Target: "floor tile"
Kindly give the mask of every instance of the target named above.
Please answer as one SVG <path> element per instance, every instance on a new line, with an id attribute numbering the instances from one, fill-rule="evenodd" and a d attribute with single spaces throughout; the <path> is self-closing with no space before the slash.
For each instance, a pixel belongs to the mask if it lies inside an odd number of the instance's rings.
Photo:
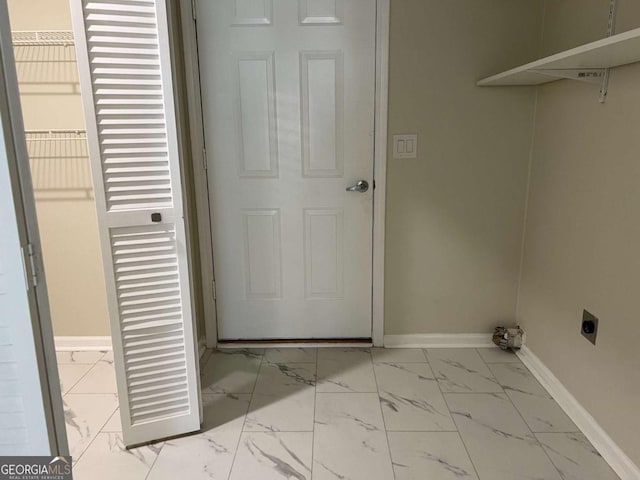
<path id="1" fill-rule="evenodd" d="M 229 480 L 281 480 L 285 479 L 306 480 L 311 480 L 311 467 L 313 434 L 309 432 L 290 432 L 286 433 L 258 432 L 247 432 L 242 434 Z"/>
<path id="2" fill-rule="evenodd" d="M 65 351 L 61 352 L 56 352 L 56 357 L 58 365 L 67 364 L 94 364 L 106 354 L 106 351 Z"/>
<path id="3" fill-rule="evenodd" d="M 577 427 L 527 369 L 523 364 L 490 364 L 490 369 L 520 413 L 525 421 L 533 432 L 574 432 L 578 431 Z"/>
<path id="4" fill-rule="evenodd" d="M 58 373 L 60 381 L 61 389 L 63 395 L 67 393 L 70 389 L 74 387 L 77 382 L 89 372 L 93 365 L 89 364 L 64 364 L 58 365 Z"/>
<path id="5" fill-rule="evenodd" d="M 521 363 L 519 357 L 511 350 L 504 350 L 497 348 L 478 348 L 477 350 L 481 357 L 485 363 Z"/>
<path id="6" fill-rule="evenodd" d="M 68 394 L 63 398 L 65 422 L 70 452 L 75 462 L 85 450 L 96 436 L 117 408 L 117 396 L 113 394 Z"/>
<path id="7" fill-rule="evenodd" d="M 582 433 L 542 433 L 536 435 L 545 450 L 561 474 L 564 480 L 619 480 L 619 478 Z"/>
<path id="8" fill-rule="evenodd" d="M 489 368 L 499 384 L 503 387 L 505 391 L 518 391 L 534 395 L 551 397 L 548 393 L 523 364 L 510 364 L 490 364 Z"/>
<path id="9" fill-rule="evenodd" d="M 265 349 L 265 360 L 274 363 L 315 363 L 317 356 L 317 348 L 271 348 L 269 349 Z"/>
<path id="10" fill-rule="evenodd" d="M 483 480 L 529 480 L 533 479 L 560 480 L 560 476 L 540 445 L 505 394 L 460 394 L 448 393 L 445 397 L 469 454 L 479 476 Z"/>
<path id="11" fill-rule="evenodd" d="M 478 479 L 475 470 L 458 433 L 454 432 L 388 432 L 388 438 L 396 480 L 423 480 L 427 479 L 440 480 L 469 480 Z"/>
<path id="12" fill-rule="evenodd" d="M 515 355 L 496 349 L 452 349 L 285 348 L 279 349 L 208 350 L 202 371 L 204 422 L 202 431 L 154 445 L 126 450 L 122 441 L 112 352 L 57 352 L 70 448 L 74 459 L 74 477 L 79 479 L 158 480 L 179 478 L 250 479 L 379 480 L 438 479 L 521 480 L 620 480 L 546 391 Z"/>
<path id="13" fill-rule="evenodd" d="M 387 431 L 456 431 L 455 426 L 439 387 L 428 364 L 410 363 L 405 364 L 383 363 L 374 366 L 379 391 L 379 396 Z"/>
<path id="14" fill-rule="evenodd" d="M 316 406 L 313 459 L 313 480 L 337 479 L 364 480 L 388 480 L 394 478 L 378 396 L 372 393 L 317 393 L 316 398 Z"/>
<path id="15" fill-rule="evenodd" d="M 275 364 L 264 362 L 261 366 L 244 429 L 246 431 L 312 431 L 315 399 L 315 364 Z"/>
<path id="16" fill-rule="evenodd" d="M 68 393 L 117 393 L 117 386 L 113 362 L 102 359 L 90 368 L 88 372 Z"/>
<path id="17" fill-rule="evenodd" d="M 249 403 L 250 395 L 204 395 L 203 399 L 204 421 L 201 433 L 182 437 L 166 441 L 148 477 L 149 480 L 173 480 L 177 478 L 192 479 L 204 478 L 213 479 L 227 479 L 231 470 L 242 427 Z"/>
<path id="18" fill-rule="evenodd" d="M 272 394 L 277 394 L 283 391 L 293 391 L 312 388 L 315 386 L 316 366 L 313 364 L 301 364 L 269 363 L 264 362 L 260 369 L 255 386 L 255 393 Z"/>
<path id="19" fill-rule="evenodd" d="M 266 349 L 264 348 L 225 348 L 221 347 L 212 351 L 212 353 L 217 353 L 236 354 L 240 353 L 248 355 L 257 356 L 264 356 Z"/>
<path id="20" fill-rule="evenodd" d="M 111 416 L 107 422 L 106 422 L 101 431 L 109 433 L 121 433 L 122 430 L 119 407 Z"/>
<path id="21" fill-rule="evenodd" d="M 263 394 L 253 394 L 249 412 L 245 424 L 244 431 L 296 432 L 313 430 L 313 422 L 315 393 L 314 389 L 310 389 L 277 395 Z"/>
<path id="22" fill-rule="evenodd" d="M 552 398 L 548 398 L 515 391 L 506 391 L 507 394 L 520 413 L 532 432 L 576 432 L 579 430 L 558 404 Z"/>
<path id="23" fill-rule="evenodd" d="M 78 480 L 112 480 L 116 478 L 120 480 L 141 480 L 145 478 L 162 447 L 162 443 L 126 450 L 121 434 L 115 433 L 99 433 L 73 469 L 73 479 Z"/>
<path id="24" fill-rule="evenodd" d="M 100 433 L 87 449 L 74 468 L 74 479 L 81 480 L 144 480 L 163 445 L 157 444 L 130 449 L 126 449 L 120 434 L 112 433 Z"/>
<path id="25" fill-rule="evenodd" d="M 368 349 L 331 349 L 325 348 L 318 351 L 317 377 L 317 392 L 373 392 L 377 391 L 371 355 Z"/>
<path id="26" fill-rule="evenodd" d="M 317 356 L 318 360 L 344 360 L 354 358 L 364 358 L 366 357 L 371 358 L 371 349 L 364 347 L 329 347 L 325 348 L 317 348 Z"/>
<path id="27" fill-rule="evenodd" d="M 426 363 L 427 361 L 423 349 L 410 349 L 394 348 L 390 349 L 386 348 L 373 348 L 371 351 L 374 363 L 388 362 L 393 363 Z"/>
<path id="28" fill-rule="evenodd" d="M 262 361 L 262 355 L 248 350 L 227 350 L 223 351 L 214 351 L 210 357 L 205 367 L 202 372 L 202 389 L 203 393 L 215 393 L 219 394 L 230 393 L 235 394 L 248 393 L 252 393 L 257 378 L 260 365 Z"/>
<path id="29" fill-rule="evenodd" d="M 475 349 L 427 349 L 427 358 L 443 392 L 458 392 L 462 393 L 475 392 L 503 392 L 501 388 L 478 353 Z"/>

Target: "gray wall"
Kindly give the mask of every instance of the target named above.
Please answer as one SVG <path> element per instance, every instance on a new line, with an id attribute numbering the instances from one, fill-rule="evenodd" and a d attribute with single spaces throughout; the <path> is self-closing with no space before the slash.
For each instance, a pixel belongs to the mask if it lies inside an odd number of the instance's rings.
<path id="1" fill-rule="evenodd" d="M 389 135 L 416 132 L 419 136 L 418 159 L 394 160 L 389 150 L 386 230 L 385 329 L 387 334 L 488 332 L 498 323 L 514 319 L 535 93 L 534 88 L 479 88 L 474 85 L 476 80 L 533 59 L 537 56 L 540 38 L 543 4 L 537 0 L 452 0 L 402 0 L 391 2 L 389 122 Z"/>
<path id="2" fill-rule="evenodd" d="M 539 88 L 531 179 L 518 317 L 528 334 L 528 346 L 551 370 L 636 464 L 640 466 L 640 416 L 638 409 L 640 398 L 640 325 L 636 303 L 640 289 L 640 134 L 640 63 L 612 70 L 608 99 L 605 105 L 598 104 L 597 87 L 568 81 L 561 81 Z M 543 46 L 544 54 L 551 53 L 604 37 L 609 0 L 554 0 L 547 2 Z M 620 0 L 618 32 L 640 26 L 640 1 Z M 601 322 L 596 347 L 579 335 L 582 309 L 587 309 L 599 317 Z"/>

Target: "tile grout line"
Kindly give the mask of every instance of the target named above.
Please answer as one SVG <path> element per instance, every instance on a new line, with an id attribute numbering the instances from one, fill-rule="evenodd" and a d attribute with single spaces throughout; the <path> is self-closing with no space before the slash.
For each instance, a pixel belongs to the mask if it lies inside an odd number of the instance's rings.
<path id="1" fill-rule="evenodd" d="M 537 445 L 541 448 L 543 452 L 557 472 L 559 476 L 559 479 L 564 479 L 563 475 L 559 468 L 557 467 L 533 431 L 524 418 L 523 415 L 515 404 L 502 384 L 500 384 L 497 378 L 493 373 L 488 363 L 484 359 L 478 352 L 478 354 L 496 380 L 503 390 L 505 396 L 509 402 L 513 407 L 534 439 Z M 529 374 L 532 374 L 527 367 L 520 361 L 520 365 L 524 367 Z M 498 364 L 503 365 L 512 363 L 513 362 L 503 362 L 501 363 L 493 363 L 494 365 Z"/>
<path id="2" fill-rule="evenodd" d="M 557 472 L 559 476 L 559 479 L 564 479 L 563 474 L 553 461 L 529 425 L 524 418 L 522 414 L 506 391 L 505 392 L 504 392 L 505 396 L 523 422 L 527 429 L 531 434 L 536 443 L 541 449 L 546 457 Z M 485 360 L 481 357 L 483 361 L 487 366 L 493 375 L 493 372 Z M 530 375 L 531 373 L 527 367 L 521 364 L 526 370 Z M 509 363 L 507 362 L 503 362 L 502 365 Z M 503 389 L 504 391 L 504 387 L 500 384 Z M 552 401 L 554 399 L 551 397 Z"/>
<path id="3" fill-rule="evenodd" d="M 227 476 L 227 480 L 230 480 L 235 464 L 240 443 L 241 438 L 245 432 L 245 426 L 247 417 L 249 413 L 255 391 L 257 380 L 261 370 L 264 363 L 266 352 L 264 352 L 261 356 L 260 364 L 254 381 L 247 408 L 243 421 L 242 427 L 240 431 L 233 458 L 229 472 Z M 214 354 L 212 354 L 208 361 L 210 361 Z"/>
<path id="4" fill-rule="evenodd" d="M 77 464 L 84 455 L 89 449 L 94 442 L 100 434 L 109 434 L 115 432 L 103 432 L 104 427 L 118 410 L 119 408 L 119 404 L 114 411 L 107 419 L 100 428 L 94 437 L 87 445 L 82 451 L 75 463 Z M 119 401 L 116 393 L 116 402 Z M 74 395 L 83 395 L 81 394 L 71 394 Z M 102 394 L 105 395 L 110 395 L 108 394 Z M 122 435 L 121 431 L 119 434 Z M 65 427 L 66 429 L 66 424 Z"/>
<path id="5" fill-rule="evenodd" d="M 482 480 L 475 464 L 470 454 L 467 446 L 456 422 L 452 411 L 447 400 L 445 392 L 441 389 L 440 383 L 434 370 L 429 360 L 427 349 L 423 349 L 423 353 L 431 370 L 433 374 L 439 389 L 449 412 L 451 418 L 456 428 L 456 431 L 475 473 L 478 480 Z M 477 354 L 477 349 L 474 349 L 476 352 Z"/>
<path id="6" fill-rule="evenodd" d="M 86 377 L 97 364 L 97 363 L 102 360 L 100 359 L 98 360 L 92 364 L 71 364 L 74 365 L 91 365 L 91 366 L 66 392 L 62 393 L 61 391 L 61 397 L 62 395 L 63 399 L 66 394 L 71 393 L 71 390 L 77 386 L 80 382 L 82 380 Z M 60 374 L 58 371 L 59 380 L 61 380 L 60 378 Z M 59 370 L 60 365 L 57 365 Z M 69 364 L 64 364 L 67 365 L 71 365 Z"/>
<path id="7" fill-rule="evenodd" d="M 109 417 L 98 431 L 94 437 L 86 446 L 82 451 L 75 462 L 72 462 L 72 468 L 78 463 L 85 453 L 93 443 L 99 434 L 102 433 L 102 429 L 106 424 L 109 420 L 115 411 L 109 416 Z M 61 398 L 63 401 L 63 408 L 66 403 L 64 400 L 65 396 L 70 393 L 70 390 L 74 388 L 95 366 L 107 353 L 106 351 L 101 357 L 92 364 L 80 364 L 83 365 L 92 365 L 83 376 L 76 382 L 73 385 L 66 393 L 61 393 Z M 56 356 L 56 365 L 58 368 L 62 365 L 69 365 L 67 364 L 62 364 L 58 363 Z M 65 432 L 67 428 L 65 419 Z M 71 394 L 74 395 L 83 395 L 81 394 Z M 60 376 L 59 372 L 58 374 L 59 378 Z M 116 399 L 118 398 L 116 393 Z"/>
<path id="8" fill-rule="evenodd" d="M 167 442 L 162 442 L 162 444 L 150 467 L 145 476 L 145 480 L 147 480 L 151 474 L 152 470 L 156 463 L 166 443 Z M 141 448 L 148 448 L 148 446 L 144 446 L 142 447 L 138 447 Z"/>
<path id="9" fill-rule="evenodd" d="M 378 383 L 377 376 L 375 369 L 375 365 L 373 361 L 373 354 L 370 350 L 371 364 L 373 372 L 376 385 L 376 390 L 377 402 L 380 412 L 382 418 L 385 436 L 387 443 L 387 447 L 389 458 L 390 463 L 392 468 L 392 472 L 395 480 L 396 474 L 393 461 L 388 433 L 385 419 L 380 400 L 380 388 Z"/>
<path id="10" fill-rule="evenodd" d="M 312 429 L 311 461 L 310 470 L 311 477 L 310 480 L 313 480 L 314 462 L 315 438 L 316 436 L 315 428 L 316 422 L 316 414 L 317 398 L 318 390 L 317 392 L 318 374 L 318 350 L 316 347 L 315 352 L 315 357 L 316 361 L 315 366 L 314 396 L 313 418 Z"/>

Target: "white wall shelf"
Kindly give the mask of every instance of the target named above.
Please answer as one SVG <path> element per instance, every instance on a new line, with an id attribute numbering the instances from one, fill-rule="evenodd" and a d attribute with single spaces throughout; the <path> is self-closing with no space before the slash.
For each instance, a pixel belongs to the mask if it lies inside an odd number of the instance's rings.
<path id="1" fill-rule="evenodd" d="M 605 69 L 637 62 L 640 62 L 640 27 L 623 33 L 618 34 L 565 51 L 486 78 L 477 82 L 477 86 L 538 85 L 566 78 L 593 83 L 600 83 L 605 74 Z"/>

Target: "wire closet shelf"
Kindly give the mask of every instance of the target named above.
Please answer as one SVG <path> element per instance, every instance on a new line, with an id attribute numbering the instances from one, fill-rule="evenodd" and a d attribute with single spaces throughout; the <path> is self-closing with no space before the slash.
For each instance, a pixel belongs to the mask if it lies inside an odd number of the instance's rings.
<path id="1" fill-rule="evenodd" d="M 72 31 L 60 30 L 52 31 L 12 31 L 12 44 L 17 47 L 21 46 L 25 47 L 32 46 L 63 46 L 65 47 L 74 46 L 74 37 Z"/>
<path id="2" fill-rule="evenodd" d="M 90 198 L 92 194 L 92 183 L 87 142 L 86 130 L 27 130 L 25 133 L 27 146 L 31 167 L 33 185 L 35 191 L 41 194 L 59 194 L 63 192 L 73 194 L 73 198 Z"/>

